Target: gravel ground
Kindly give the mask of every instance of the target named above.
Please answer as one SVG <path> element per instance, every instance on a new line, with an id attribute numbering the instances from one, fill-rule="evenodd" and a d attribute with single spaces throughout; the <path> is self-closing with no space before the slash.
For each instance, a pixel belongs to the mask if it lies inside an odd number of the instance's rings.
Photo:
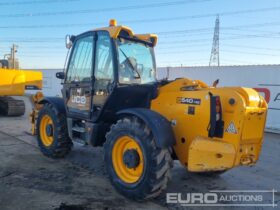
<path id="1" fill-rule="evenodd" d="M 65 159 L 55 160 L 44 157 L 37 148 L 35 138 L 29 135 L 28 113 L 31 105 L 27 105 L 27 115 L 22 117 L 10 118 L 0 117 L 0 210 L 11 209 L 11 210 L 22 209 L 55 209 L 72 210 L 95 209 L 187 209 L 178 204 L 166 204 L 166 194 L 164 193 L 157 199 L 144 202 L 135 202 L 127 199 L 117 193 L 111 185 L 108 179 L 104 168 L 102 148 L 92 148 L 88 146 L 83 146 L 75 144 L 73 150 Z M 260 159 L 256 166 L 252 167 L 239 167 L 231 170 L 218 177 L 207 177 L 187 172 L 176 160 L 172 172 L 172 179 L 167 188 L 167 192 L 189 193 L 192 192 L 208 192 L 212 190 L 280 190 L 280 168 L 278 167 L 280 160 L 280 135 L 266 133 L 263 148 Z M 280 195 L 278 191 L 275 194 L 275 203 L 280 205 Z M 208 207 L 206 209 L 223 209 L 226 207 Z M 244 209 L 244 207 L 227 207 L 231 209 Z M 267 207 L 251 207 L 251 209 L 261 209 Z M 272 203 L 272 198 L 267 198 L 266 201 Z M 192 209 L 199 209 L 199 207 L 192 207 Z"/>

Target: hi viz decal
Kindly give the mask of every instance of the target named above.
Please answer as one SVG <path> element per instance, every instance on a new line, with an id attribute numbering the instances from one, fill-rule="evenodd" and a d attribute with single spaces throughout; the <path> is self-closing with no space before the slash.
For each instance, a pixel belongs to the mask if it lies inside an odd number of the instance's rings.
<path id="1" fill-rule="evenodd" d="M 177 103 L 186 104 L 196 105 L 200 105 L 201 103 L 201 99 L 193 98 L 178 97 L 177 99 Z"/>
<path id="2" fill-rule="evenodd" d="M 230 123 L 225 132 L 235 134 L 237 134 L 237 130 L 233 122 L 230 122 Z"/>

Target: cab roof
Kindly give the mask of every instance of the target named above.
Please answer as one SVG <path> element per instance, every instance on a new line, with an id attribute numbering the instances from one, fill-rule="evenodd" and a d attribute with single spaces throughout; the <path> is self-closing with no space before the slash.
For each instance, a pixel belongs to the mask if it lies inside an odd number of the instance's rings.
<path id="1" fill-rule="evenodd" d="M 154 47 L 157 43 L 157 40 L 158 38 L 156 34 L 134 34 L 134 33 L 131 28 L 130 28 L 126 26 L 119 25 L 119 26 L 116 25 L 116 21 L 112 24 L 111 25 L 112 19 L 110 22 L 110 26 L 106 27 L 99 28 L 92 30 L 95 31 L 108 31 L 109 34 L 111 38 L 115 39 L 123 32 L 124 32 L 130 36 L 128 37 L 136 38 L 145 41 L 151 42 Z"/>

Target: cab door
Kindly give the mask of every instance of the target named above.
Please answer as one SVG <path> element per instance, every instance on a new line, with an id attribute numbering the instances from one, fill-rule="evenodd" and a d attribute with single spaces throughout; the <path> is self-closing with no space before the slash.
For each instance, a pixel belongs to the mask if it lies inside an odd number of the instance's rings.
<path id="1" fill-rule="evenodd" d="M 111 38 L 108 32 L 104 31 L 98 31 L 96 34 L 96 47 L 95 54 L 94 75 L 94 79 L 93 102 L 93 107 L 94 111 L 92 116 L 97 118 L 108 98 L 111 94 L 116 84 L 115 81 L 115 74 L 114 65 L 115 67 L 114 59 L 113 46 Z"/>
<path id="2" fill-rule="evenodd" d="M 66 75 L 65 82 L 63 86 L 63 92 L 65 100 L 68 116 L 83 119 L 87 119 L 91 117 L 92 108 L 93 86 L 93 69 L 94 49 L 94 45 L 95 36 L 93 32 L 88 33 L 84 34 L 77 37 L 74 43 L 70 58 L 68 64 Z"/>

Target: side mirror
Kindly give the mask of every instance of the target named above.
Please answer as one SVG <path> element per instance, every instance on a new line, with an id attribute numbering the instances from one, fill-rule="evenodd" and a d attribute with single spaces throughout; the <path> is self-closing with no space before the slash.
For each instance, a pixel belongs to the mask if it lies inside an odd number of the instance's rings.
<path id="1" fill-rule="evenodd" d="M 72 46 L 75 39 L 75 36 L 71 35 L 73 36 L 67 35 L 66 34 L 65 41 L 65 45 L 67 49 L 70 49 Z"/>
<path id="2" fill-rule="evenodd" d="M 65 79 L 65 73 L 63 72 L 57 72 L 56 74 L 56 78 L 61 79 L 61 80 Z"/>

